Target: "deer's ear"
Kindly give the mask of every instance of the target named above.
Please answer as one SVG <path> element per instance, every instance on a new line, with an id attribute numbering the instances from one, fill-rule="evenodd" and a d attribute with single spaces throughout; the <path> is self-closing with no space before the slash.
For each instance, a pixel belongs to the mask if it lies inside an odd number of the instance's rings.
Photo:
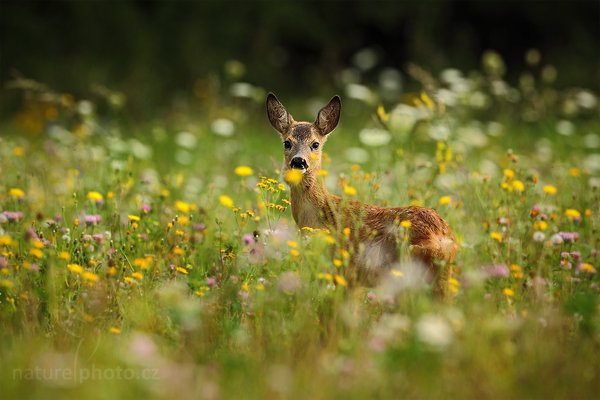
<path id="1" fill-rule="evenodd" d="M 333 131 L 336 127 L 339 121 L 341 110 L 341 102 L 340 97 L 336 95 L 331 99 L 327 105 L 320 110 L 318 114 L 316 119 L 315 124 L 322 134 L 326 135 Z"/>
<path id="2" fill-rule="evenodd" d="M 269 93 L 266 101 L 267 113 L 269 120 L 271 124 L 279 133 L 283 134 L 287 132 L 289 128 L 293 121 L 292 117 L 287 111 L 283 105 L 279 101 L 273 93 Z"/>

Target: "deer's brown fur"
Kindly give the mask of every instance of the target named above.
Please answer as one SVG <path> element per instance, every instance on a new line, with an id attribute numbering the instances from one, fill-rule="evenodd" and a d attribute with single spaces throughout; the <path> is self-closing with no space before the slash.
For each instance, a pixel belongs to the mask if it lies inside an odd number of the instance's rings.
<path id="1" fill-rule="evenodd" d="M 458 248 L 450 226 L 433 209 L 415 206 L 392 208 L 386 208 L 354 201 L 347 201 L 329 193 L 318 173 L 321 168 L 322 146 L 338 123 L 341 109 L 340 99 L 336 96 L 319 112 L 314 123 L 306 122 L 296 122 L 274 95 L 270 93 L 267 98 L 267 110 L 269 119 L 273 127 L 279 132 L 284 143 L 284 158 L 283 173 L 291 168 L 299 168 L 303 173 L 302 182 L 291 186 L 291 202 L 293 218 L 299 227 L 324 228 L 338 231 L 346 227 L 351 228 L 351 240 L 354 252 L 353 263 L 357 278 L 368 283 L 372 283 L 398 260 L 398 244 L 403 235 L 399 225 L 401 221 L 410 220 L 409 236 L 411 256 L 424 264 L 432 276 L 436 276 L 435 291 L 442 295 L 446 292 L 447 282 L 451 275 L 451 264 Z M 441 262 L 440 266 L 436 265 L 436 260 Z"/>

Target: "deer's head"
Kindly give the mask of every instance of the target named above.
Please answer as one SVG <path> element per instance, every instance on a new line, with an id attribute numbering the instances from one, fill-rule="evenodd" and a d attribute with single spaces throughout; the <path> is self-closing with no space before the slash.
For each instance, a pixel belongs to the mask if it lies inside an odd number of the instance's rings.
<path id="1" fill-rule="evenodd" d="M 333 131 L 338 124 L 341 108 L 341 102 L 339 96 L 334 96 L 325 107 L 319 111 L 314 122 L 296 122 L 290 114 L 273 93 L 269 93 L 266 102 L 268 117 L 271 124 L 280 134 L 284 149 L 284 171 L 290 168 L 297 169 L 306 174 L 313 174 L 321 168 L 321 151 L 329 133 Z"/>

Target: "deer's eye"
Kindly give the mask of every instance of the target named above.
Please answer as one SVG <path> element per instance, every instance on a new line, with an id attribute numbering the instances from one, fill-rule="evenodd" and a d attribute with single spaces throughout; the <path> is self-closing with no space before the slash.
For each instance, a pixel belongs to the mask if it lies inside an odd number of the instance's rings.
<path id="1" fill-rule="evenodd" d="M 319 143 L 317 142 L 313 142 L 315 143 L 312 143 L 311 147 L 313 150 L 317 150 L 319 147 Z"/>
<path id="2" fill-rule="evenodd" d="M 291 149 L 292 145 L 290 141 L 284 141 L 284 149 L 288 150 Z"/>

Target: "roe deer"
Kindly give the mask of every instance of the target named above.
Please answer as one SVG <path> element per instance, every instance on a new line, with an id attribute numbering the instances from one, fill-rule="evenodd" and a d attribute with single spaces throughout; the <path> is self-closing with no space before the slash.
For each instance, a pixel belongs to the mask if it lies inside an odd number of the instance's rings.
<path id="1" fill-rule="evenodd" d="M 354 201 L 347 201 L 329 193 L 317 171 L 321 170 L 322 148 L 329 135 L 337 126 L 341 110 L 341 99 L 335 95 L 327 105 L 320 110 L 314 122 L 296 122 L 273 93 L 269 93 L 266 100 L 267 112 L 270 123 L 280 134 L 284 147 L 284 164 L 282 170 L 283 174 L 290 169 L 296 169 L 302 172 L 302 181 L 296 185 L 290 185 L 292 213 L 295 221 L 299 227 L 324 228 L 338 231 L 346 227 L 351 228 L 350 240 L 354 251 L 352 262 L 355 278 L 367 283 L 372 283 L 399 258 L 398 246 L 404 234 L 400 228 L 400 221 L 410 221 L 409 234 L 410 253 L 412 258 L 424 264 L 432 277 L 437 277 L 434 291 L 441 296 L 446 295 L 448 280 L 451 276 L 451 264 L 458 247 L 449 224 L 432 209 L 414 206 L 391 208 L 386 208 Z M 435 265 L 434 260 L 441 260 L 441 266 Z"/>

